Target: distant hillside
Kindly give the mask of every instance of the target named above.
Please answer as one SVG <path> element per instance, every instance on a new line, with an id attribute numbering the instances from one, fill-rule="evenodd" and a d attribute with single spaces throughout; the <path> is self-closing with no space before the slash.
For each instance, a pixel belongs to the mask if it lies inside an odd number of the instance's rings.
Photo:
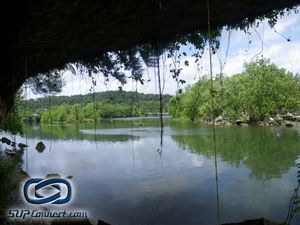
<path id="1" fill-rule="evenodd" d="M 94 93 L 94 100 L 97 102 L 102 101 L 100 102 L 105 102 L 113 104 L 137 104 L 141 102 L 145 102 L 150 101 L 159 102 L 159 95 L 153 94 L 146 94 L 133 92 L 119 91 L 107 91 L 105 92 L 100 92 Z M 72 105 L 76 104 L 85 105 L 93 102 L 93 94 L 88 94 L 84 95 L 64 96 L 51 96 L 51 106 L 57 106 L 63 104 L 67 104 Z M 49 108 L 49 97 L 41 97 L 43 98 L 31 99 L 28 100 L 23 103 L 21 108 L 25 108 L 25 107 L 34 109 Z M 167 94 L 163 95 L 163 99 L 164 105 L 168 103 L 172 96 Z"/>
<path id="2" fill-rule="evenodd" d="M 138 116 L 156 115 L 159 110 L 159 95 L 138 93 L 134 92 L 118 91 L 108 91 L 106 92 L 100 92 L 92 94 L 68 96 L 53 96 L 27 100 L 22 103 L 20 107 L 22 114 L 33 114 L 37 113 L 41 114 L 42 122 L 49 122 L 49 120 L 60 122 L 86 121 L 90 121 L 91 119 L 119 117 Z M 164 113 L 168 107 L 168 103 L 172 96 L 170 95 L 163 95 Z"/>

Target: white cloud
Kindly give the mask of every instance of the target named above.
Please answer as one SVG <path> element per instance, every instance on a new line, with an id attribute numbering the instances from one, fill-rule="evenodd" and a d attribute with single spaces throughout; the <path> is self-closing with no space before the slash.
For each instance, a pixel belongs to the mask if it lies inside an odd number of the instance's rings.
<path id="1" fill-rule="evenodd" d="M 275 29 L 279 32 L 285 32 L 285 31 L 290 29 L 293 26 L 297 25 L 299 21 L 299 15 L 297 14 L 292 14 L 290 15 L 285 17 L 281 19 L 280 20 L 275 26 Z"/>

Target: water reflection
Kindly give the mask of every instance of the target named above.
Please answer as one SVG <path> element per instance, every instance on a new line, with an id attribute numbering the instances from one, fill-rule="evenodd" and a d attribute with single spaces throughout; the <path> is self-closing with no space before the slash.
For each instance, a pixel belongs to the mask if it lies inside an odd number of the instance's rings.
<path id="1" fill-rule="evenodd" d="M 163 158 L 156 152 L 161 146 L 161 131 L 159 127 L 159 121 L 142 121 L 144 127 L 138 127 L 139 120 L 135 126 L 131 121 L 118 121 L 108 121 L 98 124 L 95 131 L 91 125 L 64 126 L 60 125 L 52 127 L 54 136 L 50 137 L 50 126 L 45 126 L 28 130 L 28 142 L 30 146 L 28 150 L 28 172 L 31 176 L 44 177 L 50 173 L 57 173 L 64 177 L 74 175 L 72 180 L 76 187 L 76 196 L 69 207 L 88 209 L 92 217 L 99 218 L 112 224 L 216 224 L 217 220 L 214 164 L 211 131 L 211 127 L 166 121 L 163 133 Z M 280 222 L 286 218 L 290 198 L 297 184 L 296 176 L 297 170 L 295 164 L 300 152 L 299 138 L 297 129 L 255 127 L 229 127 L 216 129 L 216 144 L 219 175 L 220 201 L 220 214 L 222 223 L 240 221 L 247 219 L 265 217 Z M 41 155 L 33 149 L 38 141 L 43 141 L 47 147 Z M 292 223 L 296 224 L 300 221 L 295 217 Z M 97 146 L 95 145 L 94 134 L 96 132 Z"/>
<path id="2" fill-rule="evenodd" d="M 296 129 L 295 130 L 272 127 L 270 128 L 255 126 L 250 128 L 237 127 L 217 128 L 216 133 L 217 137 L 216 141 L 217 153 L 220 158 L 235 167 L 241 166 L 245 166 L 251 170 L 250 178 L 263 179 L 280 178 L 282 174 L 286 173 L 290 168 L 295 166 L 295 162 L 300 153 L 300 144 Z M 207 127 L 202 133 L 202 135 L 195 137 L 197 131 L 193 134 L 178 134 L 172 135 L 172 138 L 182 147 L 188 148 L 191 152 L 212 157 L 214 153 L 212 147 L 211 135 Z"/>
<path id="3" fill-rule="evenodd" d="M 42 126 L 31 128 L 33 129 L 28 129 L 28 135 L 27 133 L 28 138 L 37 138 L 45 140 L 81 140 L 98 141 L 117 142 L 115 141 L 126 142 L 132 140 L 139 138 L 130 134 L 125 134 L 121 132 L 117 134 L 113 129 L 107 129 L 107 132 L 98 132 L 94 130 L 91 130 L 91 127 L 87 125 L 86 126 L 72 125 L 56 125 L 51 128 L 51 126 L 43 124 Z"/>
<path id="4" fill-rule="evenodd" d="M 297 163 L 297 169 L 298 167 L 297 175 L 297 179 L 298 183 L 296 189 L 295 187 L 294 192 L 292 196 L 291 197 L 288 209 L 287 216 L 283 224 L 290 224 L 295 214 L 297 217 L 297 213 L 299 213 L 300 211 L 300 198 L 299 194 L 300 184 L 300 163 Z"/>

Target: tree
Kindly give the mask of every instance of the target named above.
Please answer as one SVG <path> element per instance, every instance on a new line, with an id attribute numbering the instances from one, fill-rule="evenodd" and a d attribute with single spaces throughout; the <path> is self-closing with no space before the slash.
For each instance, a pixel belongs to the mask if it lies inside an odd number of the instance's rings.
<path id="1" fill-rule="evenodd" d="M 300 84 L 296 74 L 295 76 L 290 72 L 288 72 L 284 69 L 278 68 L 275 64 L 271 64 L 269 60 L 261 59 L 245 65 L 245 70 L 244 75 L 247 77 L 245 85 L 246 95 L 246 102 L 247 112 L 252 120 L 263 120 L 278 113 L 285 113 L 288 111 L 294 111 L 300 108 L 300 103 L 299 98 Z"/>
<path id="2" fill-rule="evenodd" d="M 22 120 L 20 112 L 20 107 L 22 100 L 22 90 L 18 91 L 15 97 L 14 104 L 13 106 L 7 114 L 5 120 L 1 120 L 0 123 L 0 125 L 1 129 L 7 132 L 9 131 L 10 133 L 14 135 L 19 133 L 21 134 L 23 133 L 22 124 Z"/>
<path id="3" fill-rule="evenodd" d="M 28 82 L 27 83 L 31 89 L 35 94 L 50 95 L 56 94 L 61 92 L 64 85 L 64 82 L 62 78 L 63 73 L 61 71 L 57 70 L 53 70 L 53 71 L 44 74 L 40 74 L 37 76 L 29 78 Z"/>
<path id="4" fill-rule="evenodd" d="M 300 109 L 300 81 L 298 73 L 295 75 L 283 69 L 279 68 L 266 59 L 261 59 L 244 65 L 245 69 L 243 73 L 234 75 L 227 77 L 223 80 L 223 87 L 219 79 L 213 80 L 214 89 L 210 91 L 210 80 L 202 79 L 190 87 L 181 95 L 180 102 L 173 98 L 170 103 L 170 111 L 174 117 L 179 117 L 175 109 L 179 108 L 184 112 L 179 115 L 185 116 L 193 120 L 198 119 L 207 120 L 211 119 L 212 112 L 211 97 L 212 99 L 211 91 L 213 92 L 214 98 L 214 116 L 220 115 L 227 116 L 232 120 L 243 117 L 255 121 L 264 120 L 279 113 L 294 112 Z"/>
<path id="5" fill-rule="evenodd" d="M 70 112 L 66 118 L 66 121 L 69 122 L 82 122 L 84 117 L 81 106 L 79 104 L 75 104 L 70 107 L 69 105 L 68 108 L 72 108 L 70 110 Z"/>
<path id="6" fill-rule="evenodd" d="M 159 109 L 158 95 L 119 91 L 109 91 L 105 92 L 84 95 L 66 96 L 51 96 L 51 107 L 49 107 L 49 97 L 45 97 L 37 99 L 31 99 L 22 102 L 21 107 L 22 111 L 27 111 L 31 114 L 38 113 L 42 115 L 42 122 L 47 123 L 51 121 L 60 122 L 76 122 L 89 121 L 93 120 L 95 115 L 96 120 L 100 117 L 105 118 L 121 117 L 136 116 L 144 116 L 149 114 L 147 113 L 157 113 Z M 171 97 L 170 95 L 163 95 L 163 100 L 166 105 Z"/>

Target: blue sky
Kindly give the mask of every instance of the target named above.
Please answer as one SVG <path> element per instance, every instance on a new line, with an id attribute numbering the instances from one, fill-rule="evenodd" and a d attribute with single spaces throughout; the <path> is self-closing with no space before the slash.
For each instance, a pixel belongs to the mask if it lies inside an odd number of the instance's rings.
<path id="1" fill-rule="evenodd" d="M 223 71 L 227 76 L 237 73 L 242 72 L 244 63 L 255 59 L 255 56 L 260 53 L 257 57 L 263 56 L 272 60 L 271 62 L 294 73 L 300 73 L 300 14 L 293 14 L 286 16 L 279 20 L 272 30 L 266 21 L 260 22 L 259 28 L 249 30 L 251 35 L 245 34 L 245 31 L 232 30 L 230 36 L 230 41 L 228 54 Z M 182 58 L 182 60 L 189 60 L 190 64 L 187 68 L 182 61 L 181 64 L 183 69 L 180 76 L 189 84 L 195 83 L 199 77 L 208 74 L 209 68 L 207 47 L 199 67 L 194 63 L 194 59 L 190 57 Z M 64 77 L 66 84 L 61 95 L 65 95 L 84 94 L 88 93 L 91 86 L 91 81 L 87 76 L 73 75 L 69 72 L 65 72 Z M 138 84 L 137 91 L 145 93 L 158 93 L 158 89 L 153 70 L 145 68 L 145 77 L 146 81 L 150 76 L 151 82 L 146 82 L 144 85 Z M 120 85 L 118 81 L 112 81 L 106 84 L 101 76 L 99 76 L 95 91 L 117 90 Z M 175 94 L 178 89 L 176 83 L 167 72 L 165 75 L 165 86 L 164 93 L 171 94 Z M 224 63 L 226 50 L 228 41 L 228 31 L 224 29 L 221 38 L 221 45 L 218 54 L 222 59 L 222 63 Z M 213 74 L 220 73 L 220 65 L 217 54 L 213 56 Z M 123 86 L 123 90 L 131 91 L 136 89 L 136 84 L 130 81 Z M 30 92 L 26 98 L 32 98 L 37 97 Z M 290 38 L 290 43 L 285 39 Z"/>

